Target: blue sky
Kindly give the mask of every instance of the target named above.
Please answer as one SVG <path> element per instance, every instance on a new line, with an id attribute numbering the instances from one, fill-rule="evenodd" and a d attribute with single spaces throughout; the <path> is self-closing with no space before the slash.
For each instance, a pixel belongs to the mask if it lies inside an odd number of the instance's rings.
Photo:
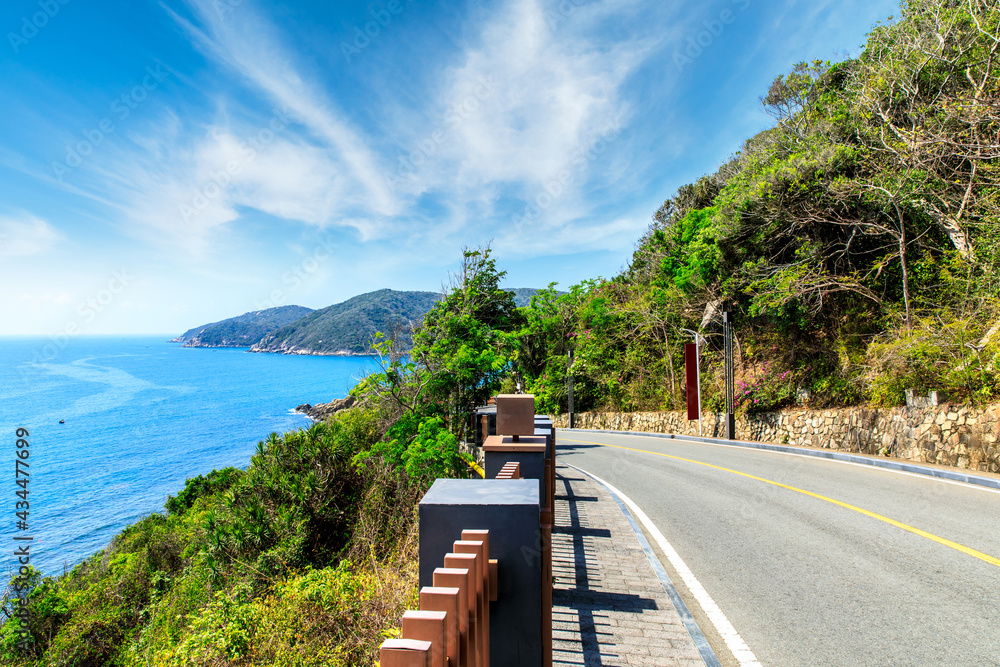
<path id="1" fill-rule="evenodd" d="M 896 0 L 703 0 L 552 0 L 336 2 L 233 0 L 170 0 L 132 3 L 73 0 L 6 0 L 0 12 L 0 175 L 0 335 L 171 333 L 267 306 L 297 304 L 319 308 L 377 288 L 439 290 L 466 247 L 491 242 L 511 287 L 572 283 L 620 271 L 658 206 L 682 185 L 712 170 L 769 122 L 757 101 L 774 77 L 801 60 L 857 54 L 870 27 L 899 10 Z"/>

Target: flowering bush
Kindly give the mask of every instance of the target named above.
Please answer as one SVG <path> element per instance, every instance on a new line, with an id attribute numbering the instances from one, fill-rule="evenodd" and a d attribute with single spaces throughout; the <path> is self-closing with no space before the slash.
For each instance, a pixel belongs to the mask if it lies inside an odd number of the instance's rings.
<path id="1" fill-rule="evenodd" d="M 775 364 L 766 362 L 761 365 L 747 370 L 744 379 L 736 381 L 735 392 L 736 411 L 749 414 L 771 411 L 786 407 L 795 403 L 798 380 L 794 371 L 790 370 L 779 371 Z"/>

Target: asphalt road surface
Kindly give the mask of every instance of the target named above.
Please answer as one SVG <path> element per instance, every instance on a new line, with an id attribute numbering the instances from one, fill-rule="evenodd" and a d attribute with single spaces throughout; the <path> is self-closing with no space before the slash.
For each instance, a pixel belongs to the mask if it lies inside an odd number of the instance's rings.
<path id="1" fill-rule="evenodd" d="M 1000 493 L 966 485 L 827 460 L 747 449 L 656 438 L 559 430 L 559 460 L 599 476 L 632 499 L 652 520 L 712 597 L 763 665 L 797 667 L 817 665 L 1000 665 Z"/>

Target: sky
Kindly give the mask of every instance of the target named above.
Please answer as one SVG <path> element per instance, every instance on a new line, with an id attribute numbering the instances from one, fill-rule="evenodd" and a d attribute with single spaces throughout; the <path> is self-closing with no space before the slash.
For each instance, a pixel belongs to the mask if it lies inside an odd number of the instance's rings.
<path id="1" fill-rule="evenodd" d="M 234 0 L 92 1 L 76 0 L 4 0 L 0 19 L 0 335 L 31 335 L 63 340 L 85 334 L 170 334 L 253 310 L 290 304 L 321 308 L 376 289 L 439 291 L 459 265 L 463 249 L 490 243 L 508 287 L 568 286 L 590 278 L 613 276 L 626 266 L 654 211 L 681 186 L 715 170 L 751 136 L 772 124 L 758 101 L 773 79 L 801 60 L 858 55 L 870 28 L 899 10 L 897 0 L 388 0 L 345 2 Z"/>

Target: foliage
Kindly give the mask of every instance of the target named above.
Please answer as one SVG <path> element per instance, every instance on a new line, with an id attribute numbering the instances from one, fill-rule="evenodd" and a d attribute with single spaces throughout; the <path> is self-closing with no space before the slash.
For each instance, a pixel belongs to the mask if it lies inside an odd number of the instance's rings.
<path id="1" fill-rule="evenodd" d="M 542 293 L 526 310 L 513 370 L 547 410 L 566 409 L 567 353 L 573 351 L 576 409 L 670 409 L 684 405 L 683 346 L 695 329 L 707 337 L 701 364 L 706 408 L 722 406 L 721 309 L 736 314 L 736 364 L 743 410 L 771 410 L 807 399 L 817 405 L 850 404 L 865 400 L 894 405 L 903 402 L 903 390 L 943 389 L 955 400 L 983 402 L 999 395 L 993 357 L 1000 262 L 1000 108 L 994 83 L 1000 78 L 1000 7 L 984 1 L 909 0 L 897 20 L 875 27 L 859 57 L 836 63 L 821 61 L 800 63 L 776 79 L 760 101 L 777 124 L 751 139 L 715 173 L 681 188 L 656 212 L 627 269 L 614 279 L 585 282 L 564 296 Z"/>
<path id="2" fill-rule="evenodd" d="M 165 504 L 166 510 L 171 514 L 181 514 L 192 506 L 198 498 L 228 489 L 239 479 L 242 471 L 232 467 L 221 470 L 213 470 L 204 475 L 199 475 L 186 481 L 184 489 L 175 496 L 169 496 Z"/>
<path id="3" fill-rule="evenodd" d="M 385 569 L 378 572 L 343 561 L 338 566 L 319 569 L 307 568 L 279 583 L 266 595 L 253 598 L 239 590 L 218 592 L 202 613 L 191 625 L 191 632 L 176 646 L 157 654 L 153 664 L 166 667 L 239 663 L 279 667 L 346 666 L 370 663 L 372 645 L 381 642 L 384 627 L 396 622 L 401 609 L 414 601 L 408 592 L 414 572 Z"/>
<path id="4" fill-rule="evenodd" d="M 413 368 L 426 402 L 440 407 L 453 433 L 462 438 L 466 431 L 473 411 L 498 389 L 501 379 L 509 372 L 511 357 L 510 333 L 519 327 L 521 319 L 512 293 L 498 287 L 506 272 L 498 271 L 490 249 L 465 250 L 460 273 L 453 278 L 452 286 L 427 314 L 422 325 L 415 334 L 412 355 L 420 369 Z"/>
<path id="5" fill-rule="evenodd" d="M 12 665 L 167 665 L 248 663 L 266 665 L 329 664 L 352 665 L 370 660 L 387 627 L 394 626 L 415 592 L 415 505 L 427 483 L 386 465 L 356 466 L 355 457 L 374 448 L 383 439 L 382 418 L 374 408 L 348 410 L 308 429 L 270 437 L 260 444 L 247 470 L 224 469 L 188 480 L 184 490 L 171 498 L 171 512 L 151 515 L 121 531 L 107 548 L 59 578 L 36 578 L 29 597 L 33 650 L 23 654 L 9 624 L 0 627 L 0 663 Z M 433 462 L 435 451 L 427 446 L 427 456 Z"/>
<path id="6" fill-rule="evenodd" d="M 785 408 L 807 395 L 814 404 L 900 404 L 905 391 L 945 390 L 953 400 L 980 403 L 1000 398 L 1000 109 L 995 82 L 1000 79 L 1000 8 L 985 1 L 907 0 L 898 19 L 873 29 L 863 54 L 840 63 L 803 63 L 775 81 L 762 100 L 777 124 L 752 138 L 715 173 L 683 187 L 658 210 L 625 271 L 610 279 L 587 280 L 560 294 L 552 284 L 519 308 L 488 248 L 465 251 L 461 269 L 443 296 L 429 295 L 424 311 L 392 321 L 402 326 L 423 316 L 408 357 L 403 327 L 371 327 L 382 368 L 353 390 L 361 405 L 305 430 L 267 438 L 244 471 L 228 469 L 193 478 L 168 503 L 168 513 L 148 516 L 119 534 L 110 546 L 60 578 L 34 578 L 29 598 L 34 649 L 22 654 L 9 624 L 0 626 L 0 663 L 12 665 L 343 665 L 369 662 L 377 643 L 414 595 L 414 507 L 435 476 L 469 474 L 459 447 L 473 409 L 504 384 L 535 392 L 539 410 L 558 413 L 567 407 L 567 379 L 574 378 L 576 409 L 676 409 L 684 404 L 683 346 L 697 330 L 706 338 L 701 361 L 706 408 L 722 407 L 721 309 L 735 313 L 739 409 L 749 412 Z M 291 345 L 319 345 L 344 312 L 376 320 L 377 300 L 307 316 L 316 326 L 276 338 Z"/>
<path id="7" fill-rule="evenodd" d="M 911 389 L 921 396 L 931 390 L 947 390 L 949 399 L 976 404 L 983 404 L 1000 398 L 1000 341 L 991 341 L 984 345 L 977 344 L 987 333 L 985 326 L 974 318 L 957 318 L 946 310 L 940 316 L 921 318 L 912 327 L 880 337 L 869 349 L 870 398 L 874 404 L 893 405 L 902 401 L 905 390 Z"/>
<path id="8" fill-rule="evenodd" d="M 472 461 L 471 456 L 459 452 L 456 437 L 448 430 L 440 417 L 410 413 L 402 416 L 388 432 L 384 440 L 373 447 L 370 451 L 358 456 L 356 460 L 362 465 L 367 465 L 375 458 L 396 467 L 403 469 L 411 479 L 428 483 L 440 477 L 467 477 L 469 469 L 468 463 Z"/>

